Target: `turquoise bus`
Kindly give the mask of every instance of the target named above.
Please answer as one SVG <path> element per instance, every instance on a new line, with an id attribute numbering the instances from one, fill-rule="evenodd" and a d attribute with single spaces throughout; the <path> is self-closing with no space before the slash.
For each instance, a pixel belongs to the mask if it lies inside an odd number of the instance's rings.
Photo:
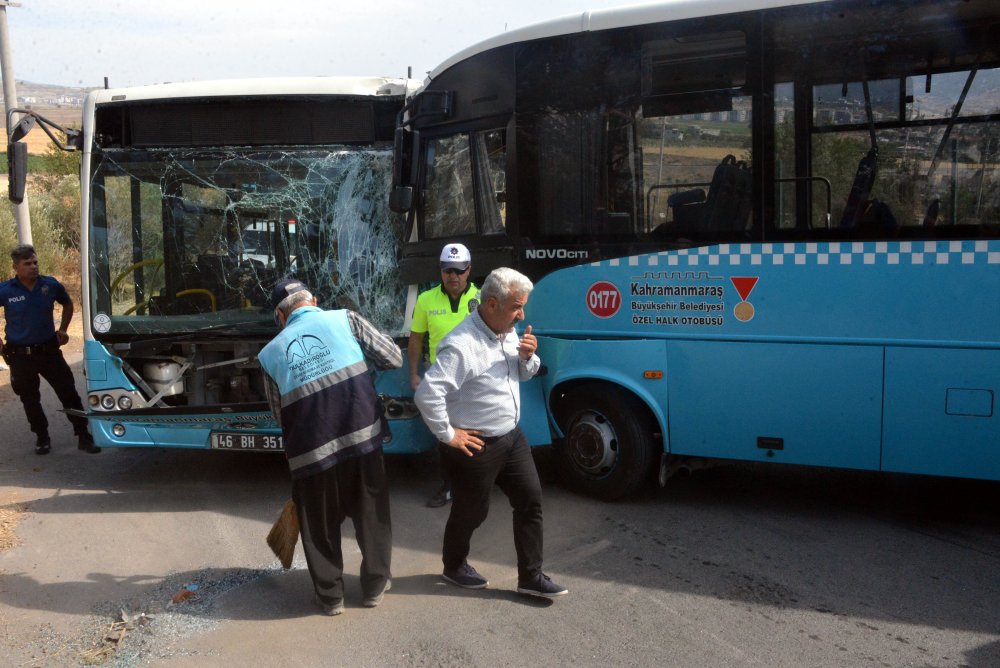
<path id="1" fill-rule="evenodd" d="M 536 282 L 525 320 L 538 336 L 543 371 L 522 389 L 522 426 L 534 445 L 555 444 L 564 476 L 579 489 L 608 500 L 631 493 L 648 479 L 726 459 L 1000 480 L 1000 90 L 1000 5 L 993 0 L 690 0 L 588 12 L 512 31 L 460 52 L 435 69 L 398 118 L 392 208 L 406 214 L 409 227 L 399 270 L 404 284 L 433 280 L 441 241 L 460 241 L 472 249 L 477 274 L 502 265 L 517 267 Z"/>
<path id="2" fill-rule="evenodd" d="M 276 280 L 293 274 L 308 282 L 325 308 L 354 308 L 381 330 L 404 342 L 408 289 L 399 280 L 397 260 L 405 222 L 389 210 L 395 118 L 418 82 L 380 77 L 317 77 L 212 81 L 98 90 L 86 96 L 81 132 L 72 131 L 65 148 L 81 149 L 84 368 L 87 384 L 86 412 L 95 442 L 102 447 L 173 447 L 255 452 L 283 450 L 280 433 L 266 402 L 263 376 L 256 354 L 278 331 L 267 299 Z M 412 404 L 406 369 L 378 374 L 377 381 L 393 436 L 388 452 L 418 452 L 430 448 L 432 440 Z M 23 184 L 23 162 L 16 182 Z"/>

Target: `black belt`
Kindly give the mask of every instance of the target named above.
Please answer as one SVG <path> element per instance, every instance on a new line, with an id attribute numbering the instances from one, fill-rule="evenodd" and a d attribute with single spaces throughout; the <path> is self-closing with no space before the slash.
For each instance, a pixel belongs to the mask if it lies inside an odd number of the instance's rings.
<path id="1" fill-rule="evenodd" d="M 516 432 L 518 428 L 516 425 L 512 430 L 504 434 L 493 436 L 480 436 L 481 440 L 483 440 L 485 444 L 491 444 L 512 436 Z"/>
<path id="2" fill-rule="evenodd" d="M 58 341 L 54 338 L 47 342 L 28 346 L 6 343 L 3 349 L 4 354 L 9 355 L 27 355 L 48 353 L 58 350 Z"/>

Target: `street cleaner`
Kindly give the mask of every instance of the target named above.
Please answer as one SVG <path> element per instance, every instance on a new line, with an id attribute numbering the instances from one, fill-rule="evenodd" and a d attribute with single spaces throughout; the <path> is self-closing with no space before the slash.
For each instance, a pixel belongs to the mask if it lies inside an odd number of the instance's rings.
<path id="1" fill-rule="evenodd" d="M 308 568 L 318 602 L 327 616 L 344 613 L 343 559 L 340 541 L 340 526 L 346 517 L 352 518 L 362 558 L 360 575 L 364 607 L 376 607 L 390 588 L 391 540 L 390 506 L 382 446 L 386 428 L 380 404 L 365 357 L 381 369 L 402 367 L 402 353 L 391 337 L 381 334 L 365 318 L 350 310 L 323 311 L 306 285 L 297 279 L 281 279 L 272 290 L 271 305 L 282 331 L 259 352 L 259 360 L 268 377 L 266 385 L 268 401 L 281 427 L 292 483 L 292 494 Z"/>

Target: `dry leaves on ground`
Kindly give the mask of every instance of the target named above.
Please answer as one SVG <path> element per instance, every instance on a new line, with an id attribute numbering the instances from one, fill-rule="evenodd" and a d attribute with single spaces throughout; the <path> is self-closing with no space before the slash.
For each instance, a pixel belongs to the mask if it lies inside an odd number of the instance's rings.
<path id="1" fill-rule="evenodd" d="M 16 527 L 27 510 L 27 505 L 15 503 L 0 507 L 0 551 L 4 551 L 20 544 L 20 540 L 15 531 Z"/>

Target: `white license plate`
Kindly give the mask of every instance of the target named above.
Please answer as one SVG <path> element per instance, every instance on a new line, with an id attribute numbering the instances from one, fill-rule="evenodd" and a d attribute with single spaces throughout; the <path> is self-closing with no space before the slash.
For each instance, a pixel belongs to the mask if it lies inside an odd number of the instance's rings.
<path id="1" fill-rule="evenodd" d="M 282 437 L 278 435 L 242 432 L 212 432 L 211 437 L 211 448 L 216 449 L 247 451 L 262 451 L 277 452 L 284 451 Z"/>

